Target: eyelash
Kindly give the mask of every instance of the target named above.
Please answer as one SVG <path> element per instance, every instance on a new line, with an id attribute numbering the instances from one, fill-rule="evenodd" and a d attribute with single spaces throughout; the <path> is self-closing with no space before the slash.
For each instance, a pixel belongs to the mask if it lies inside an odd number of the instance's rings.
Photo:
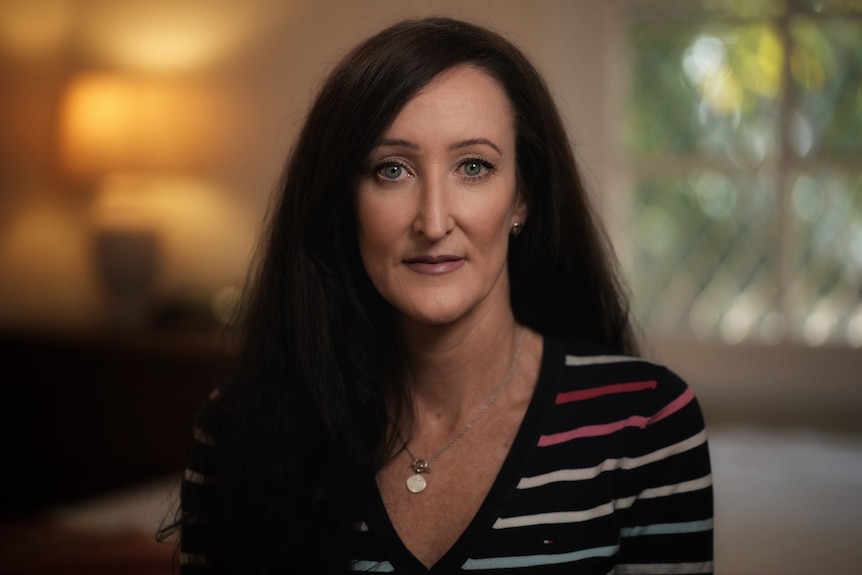
<path id="1" fill-rule="evenodd" d="M 397 180 L 393 180 L 382 176 L 381 173 L 384 168 L 391 166 L 397 166 L 409 173 L 409 168 L 404 162 L 393 159 L 385 159 L 374 165 L 372 169 L 372 175 L 380 182 L 384 184 L 392 184 L 397 183 Z"/>
<path id="2" fill-rule="evenodd" d="M 465 181 L 472 182 L 480 182 L 487 178 L 495 169 L 495 164 L 481 157 L 470 157 L 459 161 L 457 165 L 459 169 L 463 169 L 466 165 L 475 164 L 482 166 L 486 171 L 476 176 L 470 176 L 462 173 L 461 176 Z M 381 171 L 387 167 L 392 166 L 397 166 L 410 173 L 409 165 L 399 160 L 393 159 L 385 159 L 375 164 L 372 170 L 373 176 L 380 182 L 384 184 L 393 184 L 399 181 L 386 178 L 381 176 Z"/>
<path id="3" fill-rule="evenodd" d="M 496 166 L 491 162 L 479 157 L 474 157 L 465 159 L 458 163 L 458 167 L 463 169 L 465 165 L 473 164 L 477 164 L 481 166 L 485 169 L 484 172 L 476 176 L 463 176 L 470 181 L 482 181 L 490 174 L 494 172 Z"/>

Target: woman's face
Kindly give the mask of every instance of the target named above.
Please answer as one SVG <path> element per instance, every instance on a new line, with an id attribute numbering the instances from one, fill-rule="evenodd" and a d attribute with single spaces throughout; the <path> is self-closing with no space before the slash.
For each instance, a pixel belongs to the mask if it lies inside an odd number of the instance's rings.
<path id="1" fill-rule="evenodd" d="M 508 238 L 513 222 L 524 223 L 527 209 L 517 190 L 514 119 L 507 96 L 496 80 L 474 68 L 460 65 L 438 76 L 405 105 L 377 147 L 372 150 L 357 189 L 356 202 L 360 254 L 365 268 L 377 291 L 407 319 L 426 324 L 447 324 L 468 317 L 483 317 L 495 313 L 510 313 L 507 261 Z"/>

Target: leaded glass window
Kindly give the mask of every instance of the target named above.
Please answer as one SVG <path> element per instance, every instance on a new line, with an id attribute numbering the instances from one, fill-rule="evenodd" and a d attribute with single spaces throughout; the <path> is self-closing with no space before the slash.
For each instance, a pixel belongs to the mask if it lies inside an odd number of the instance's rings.
<path id="1" fill-rule="evenodd" d="M 635 307 L 643 324 L 652 332 L 680 334 L 729 343 L 799 341 L 812 345 L 835 344 L 862 347 L 862 0 L 663 1 L 632 2 L 628 30 L 628 95 L 624 135 L 631 176 L 633 246 L 631 260 Z"/>

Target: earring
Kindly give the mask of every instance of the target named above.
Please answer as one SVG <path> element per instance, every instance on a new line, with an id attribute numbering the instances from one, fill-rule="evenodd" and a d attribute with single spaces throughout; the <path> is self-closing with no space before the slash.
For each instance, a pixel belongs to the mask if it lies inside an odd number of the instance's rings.
<path id="1" fill-rule="evenodd" d="M 523 229 L 523 224 L 518 222 L 516 222 L 512 224 L 511 233 L 510 231 L 512 238 L 517 238 L 521 233 Z"/>

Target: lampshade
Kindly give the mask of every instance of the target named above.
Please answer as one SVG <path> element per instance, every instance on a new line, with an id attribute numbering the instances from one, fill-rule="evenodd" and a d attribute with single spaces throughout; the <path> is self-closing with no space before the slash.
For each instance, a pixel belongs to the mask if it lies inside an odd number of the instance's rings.
<path id="1" fill-rule="evenodd" d="M 215 94 L 204 86 L 189 81 L 118 74 L 91 74 L 76 76 L 68 85 L 61 104 L 60 125 L 60 161 L 63 173 L 74 179 L 89 179 L 115 172 L 169 172 L 198 170 L 218 163 L 223 140 L 220 136 L 219 108 Z"/>

